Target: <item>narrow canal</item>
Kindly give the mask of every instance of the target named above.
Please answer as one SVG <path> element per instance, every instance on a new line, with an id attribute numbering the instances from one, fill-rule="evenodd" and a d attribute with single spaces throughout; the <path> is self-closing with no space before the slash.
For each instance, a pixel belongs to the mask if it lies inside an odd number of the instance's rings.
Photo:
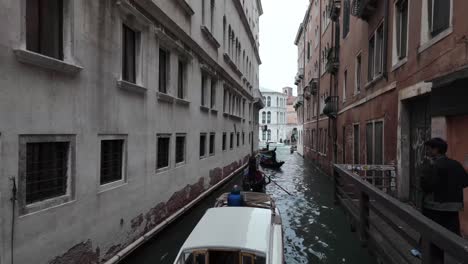
<path id="1" fill-rule="evenodd" d="M 263 170 L 268 174 L 282 187 L 293 195 L 288 195 L 277 186 L 271 183 L 267 188 L 267 192 L 274 197 L 283 217 L 285 237 L 285 251 L 286 263 L 290 264 L 301 263 L 319 263 L 336 264 L 340 263 L 357 264 L 372 264 L 376 263 L 368 254 L 367 250 L 361 248 L 356 234 L 350 232 L 349 224 L 341 208 L 337 207 L 333 204 L 333 192 L 331 180 L 316 170 L 312 165 L 297 154 L 290 155 L 288 148 L 283 147 L 277 149 L 278 159 L 286 161 L 281 171 Z M 173 262 L 181 246 L 194 227 L 207 209 L 212 206 L 219 195 L 230 190 L 233 185 L 240 182 L 239 176 L 220 189 L 216 191 L 187 214 L 179 219 L 148 242 L 135 251 L 121 263 L 126 264 L 168 264 Z"/>

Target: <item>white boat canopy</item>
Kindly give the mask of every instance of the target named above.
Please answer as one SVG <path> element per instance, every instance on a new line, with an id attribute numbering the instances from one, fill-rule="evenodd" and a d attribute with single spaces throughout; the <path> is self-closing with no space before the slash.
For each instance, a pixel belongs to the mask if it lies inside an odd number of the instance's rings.
<path id="1" fill-rule="evenodd" d="M 206 249 L 233 250 L 237 250 L 246 251 L 263 255 L 268 255 L 270 236 L 272 214 L 271 209 L 266 209 L 246 207 L 220 207 L 209 209 L 192 232 L 182 247 L 183 252 Z"/>

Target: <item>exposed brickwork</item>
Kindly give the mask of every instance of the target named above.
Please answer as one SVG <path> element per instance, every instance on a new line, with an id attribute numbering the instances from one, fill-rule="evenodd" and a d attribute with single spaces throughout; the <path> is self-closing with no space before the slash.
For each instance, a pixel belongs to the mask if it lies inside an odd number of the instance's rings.
<path id="1" fill-rule="evenodd" d="M 98 247 L 96 250 L 93 249 L 91 239 L 86 241 L 78 244 L 71 248 L 65 253 L 61 256 L 56 257 L 56 258 L 49 262 L 49 264 L 95 264 L 99 263 L 99 259 L 100 251 Z"/>
<path id="2" fill-rule="evenodd" d="M 220 168 L 216 168 L 210 171 L 210 183 L 209 181 L 210 186 L 214 186 L 217 183 L 223 179 L 223 175 L 226 175 L 224 171 L 225 170 Z"/>
<path id="3" fill-rule="evenodd" d="M 106 253 L 103 259 L 103 260 L 107 260 L 111 258 L 126 246 L 128 245 L 117 244 L 119 245 L 114 245 L 109 248 Z"/>
<path id="4" fill-rule="evenodd" d="M 136 218 L 135 218 L 131 220 L 131 227 L 134 232 L 143 222 L 144 220 L 143 214 L 138 215 Z"/>

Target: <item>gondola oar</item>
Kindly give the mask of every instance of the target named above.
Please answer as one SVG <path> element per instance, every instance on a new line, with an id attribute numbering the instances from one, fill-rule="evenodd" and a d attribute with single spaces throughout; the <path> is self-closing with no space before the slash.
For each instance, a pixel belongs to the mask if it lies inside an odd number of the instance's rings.
<path id="1" fill-rule="evenodd" d="M 275 181 L 271 179 L 271 176 L 267 176 L 270 182 L 272 182 L 282 190 L 289 195 L 291 196 L 293 195 L 281 186 Z M 262 172 L 265 177 L 266 177 L 266 174 Z"/>

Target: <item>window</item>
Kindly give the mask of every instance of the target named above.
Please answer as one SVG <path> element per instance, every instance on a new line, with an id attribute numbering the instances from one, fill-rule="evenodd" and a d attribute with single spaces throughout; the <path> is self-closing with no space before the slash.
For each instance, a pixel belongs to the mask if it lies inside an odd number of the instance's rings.
<path id="1" fill-rule="evenodd" d="M 271 140 L 271 131 L 269 128 L 267 131 L 267 139 L 268 141 Z"/>
<path id="2" fill-rule="evenodd" d="M 122 75 L 122 79 L 127 82 L 136 83 L 136 53 L 137 37 L 137 33 L 124 24 L 123 26 L 123 46 Z"/>
<path id="3" fill-rule="evenodd" d="M 237 147 L 241 146 L 240 145 L 240 134 L 241 133 L 237 132 Z"/>
<path id="4" fill-rule="evenodd" d="M 262 131 L 262 140 L 265 141 L 266 139 L 266 131 Z"/>
<path id="5" fill-rule="evenodd" d="M 231 132 L 230 137 L 230 148 L 232 151 L 234 144 L 234 134 L 235 133 Z"/>
<path id="6" fill-rule="evenodd" d="M 267 113 L 267 123 L 270 124 L 271 122 L 271 113 L 269 110 Z"/>
<path id="7" fill-rule="evenodd" d="M 271 107 L 271 98 L 269 95 L 267 98 L 267 107 Z"/>
<path id="8" fill-rule="evenodd" d="M 26 48 L 31 51 L 60 60 L 63 60 L 63 0 L 49 0 L 45 1 L 35 0 L 28 0 L 26 3 Z"/>
<path id="9" fill-rule="evenodd" d="M 25 200 L 26 204 L 30 204 L 52 198 L 63 196 L 67 194 L 67 188 L 68 176 L 70 172 L 70 141 L 61 141 L 59 142 L 29 142 L 22 144 L 24 148 L 19 151 L 25 151 L 24 155 L 25 159 L 25 164 L 20 164 L 20 168 L 26 168 L 24 176 L 25 182 Z"/>
<path id="10" fill-rule="evenodd" d="M 213 32 L 214 32 L 215 20 L 215 1 L 213 0 L 211 0 L 210 9 L 210 31 Z"/>
<path id="11" fill-rule="evenodd" d="M 222 150 L 225 151 L 226 149 L 226 143 L 227 137 L 226 133 L 223 133 L 222 140 Z"/>
<path id="12" fill-rule="evenodd" d="M 356 164 L 360 164 L 360 133 L 359 124 L 355 124 L 353 127 L 353 163 Z"/>
<path id="13" fill-rule="evenodd" d="M 210 96 L 211 100 L 210 103 L 212 109 L 213 107 L 213 110 L 216 106 L 216 84 L 217 84 L 216 80 L 212 79 L 211 80 L 211 91 Z"/>
<path id="14" fill-rule="evenodd" d="M 185 97 L 185 80 L 186 70 L 186 66 L 184 61 L 179 60 L 178 63 L 178 84 L 177 97 L 181 99 L 184 99 Z"/>
<path id="15" fill-rule="evenodd" d="M 310 40 L 307 44 L 307 61 L 309 61 L 311 56 L 311 53 Z"/>
<path id="16" fill-rule="evenodd" d="M 451 14 L 451 0 L 428 0 L 428 17 L 429 21 L 428 22 L 430 30 L 431 36 L 433 37 L 437 35 L 445 30 L 449 28 L 450 24 Z"/>
<path id="17" fill-rule="evenodd" d="M 201 104 L 202 106 L 206 106 L 206 95 L 207 97 L 206 88 L 207 78 L 205 74 L 202 74 L 201 83 Z"/>
<path id="18" fill-rule="evenodd" d="M 347 83 L 347 70 L 344 71 L 343 86 L 343 99 L 342 99 L 344 103 L 346 101 L 346 97 Z"/>
<path id="19" fill-rule="evenodd" d="M 347 138 L 346 133 L 346 126 L 343 126 L 342 131 L 342 163 L 345 164 L 346 164 L 346 136 Z"/>
<path id="20" fill-rule="evenodd" d="M 205 133 L 201 133 L 203 134 L 200 134 L 200 139 L 199 154 L 200 158 L 204 158 L 206 155 L 206 137 L 207 137 Z"/>
<path id="21" fill-rule="evenodd" d="M 227 92 L 228 93 L 226 89 L 224 89 L 223 100 L 223 112 L 226 113 L 227 113 L 228 103 L 229 105 L 228 100 L 228 96 Z"/>
<path id="22" fill-rule="evenodd" d="M 167 93 L 168 84 L 169 60 L 169 53 L 165 50 L 160 48 L 159 51 L 159 92 L 163 93 Z"/>
<path id="23" fill-rule="evenodd" d="M 209 153 L 210 155 L 214 155 L 215 153 L 215 133 L 211 133 L 210 135 L 209 148 Z"/>
<path id="24" fill-rule="evenodd" d="M 176 143 L 175 156 L 175 160 L 176 164 L 179 164 L 185 162 L 185 155 L 186 135 L 180 134 L 179 133 L 176 137 Z"/>
<path id="25" fill-rule="evenodd" d="M 123 163 L 124 139 L 116 139 L 114 140 L 101 140 L 101 146 L 100 169 L 100 183 L 101 185 L 121 180 L 123 179 Z"/>
<path id="26" fill-rule="evenodd" d="M 371 38 L 369 42 L 369 57 L 368 78 L 370 82 L 383 73 L 383 56 L 384 52 L 383 43 L 384 45 L 383 22 L 378 28 L 375 33 Z"/>
<path id="27" fill-rule="evenodd" d="M 205 1 L 207 0 L 201 0 L 202 10 L 202 21 L 203 25 L 206 25 L 206 21 L 205 8 Z"/>
<path id="28" fill-rule="evenodd" d="M 361 69 L 361 64 L 362 66 L 361 59 L 361 54 L 359 54 L 356 58 L 356 74 L 355 79 L 356 77 L 355 94 L 356 94 L 360 93 L 361 87 L 361 74 L 362 76 Z"/>
<path id="29" fill-rule="evenodd" d="M 348 35 L 350 27 L 350 0 L 344 0 L 343 17 L 343 38 L 346 38 L 347 34 Z"/>
<path id="30" fill-rule="evenodd" d="M 407 56 L 407 50 L 408 28 L 408 0 L 401 0 L 396 3 L 395 7 L 396 13 L 396 28 L 395 32 L 396 36 L 396 46 L 398 59 L 401 60 Z M 448 1 L 443 1 L 446 2 Z"/>
<path id="31" fill-rule="evenodd" d="M 168 135 L 158 135 L 157 144 L 157 169 L 160 169 L 169 167 L 169 156 L 170 136 Z"/>
<path id="32" fill-rule="evenodd" d="M 265 124 L 266 122 L 266 112 L 262 112 L 262 123 Z"/>
<path id="33" fill-rule="evenodd" d="M 375 121 L 369 122 L 366 126 L 366 158 L 367 164 L 371 164 L 382 165 L 383 163 L 383 121 Z"/>

